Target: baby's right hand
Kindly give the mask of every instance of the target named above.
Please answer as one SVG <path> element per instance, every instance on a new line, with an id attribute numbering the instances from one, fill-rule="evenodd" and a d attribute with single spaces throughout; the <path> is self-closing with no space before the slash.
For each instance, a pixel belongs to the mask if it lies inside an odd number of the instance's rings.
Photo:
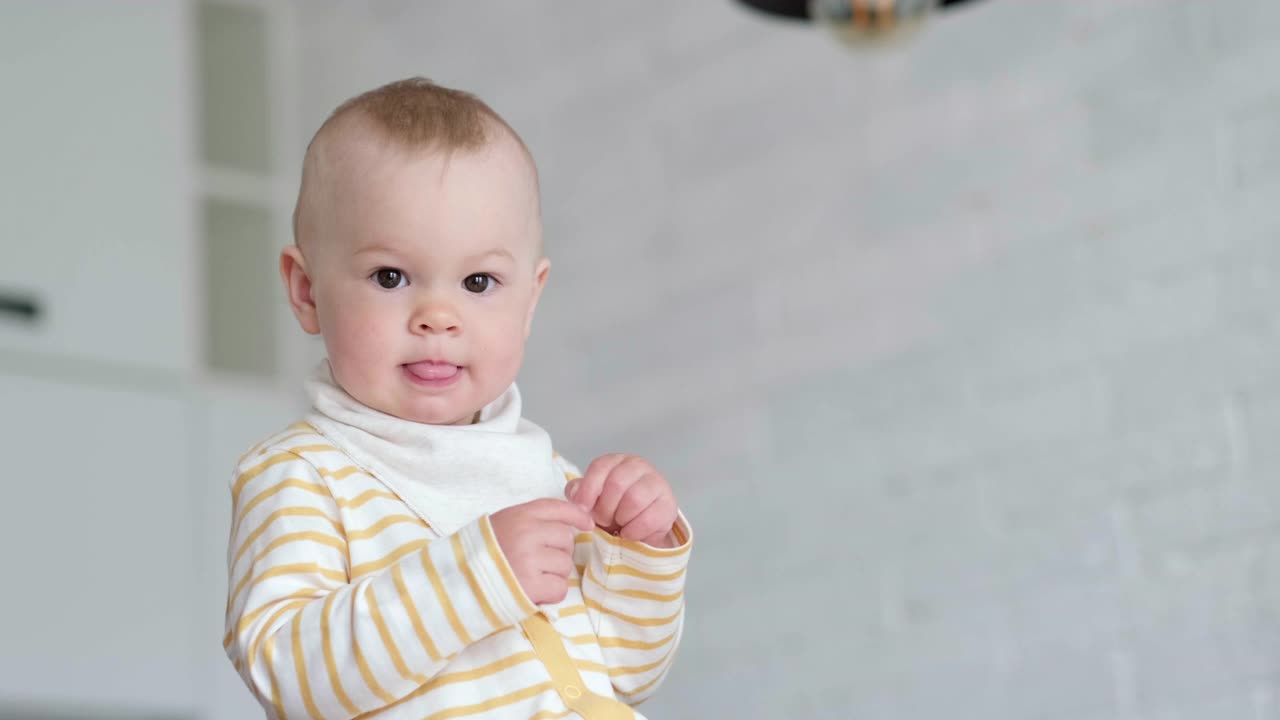
<path id="1" fill-rule="evenodd" d="M 490 522 L 501 549 L 526 595 L 535 604 L 560 602 L 567 594 L 569 577 L 574 570 L 573 553 L 577 533 L 590 531 L 595 523 L 587 512 L 569 501 L 546 498 L 506 508 L 491 515 Z"/>

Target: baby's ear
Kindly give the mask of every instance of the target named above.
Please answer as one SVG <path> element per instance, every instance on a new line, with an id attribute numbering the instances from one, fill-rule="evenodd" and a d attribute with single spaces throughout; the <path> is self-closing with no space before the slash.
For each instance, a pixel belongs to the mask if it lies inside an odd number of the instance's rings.
<path id="1" fill-rule="evenodd" d="M 281 277 L 284 283 L 286 295 L 291 307 L 303 330 L 309 334 L 319 334 L 320 330 L 317 312 L 312 292 L 312 283 L 307 270 L 304 257 L 296 245 L 289 245 L 281 252 L 279 266 Z"/>
<path id="2" fill-rule="evenodd" d="M 550 267 L 550 261 L 545 258 L 541 258 L 535 268 L 534 285 L 533 291 L 527 314 L 524 334 L 526 339 L 530 336 L 533 319 L 538 302 L 548 276 Z"/>

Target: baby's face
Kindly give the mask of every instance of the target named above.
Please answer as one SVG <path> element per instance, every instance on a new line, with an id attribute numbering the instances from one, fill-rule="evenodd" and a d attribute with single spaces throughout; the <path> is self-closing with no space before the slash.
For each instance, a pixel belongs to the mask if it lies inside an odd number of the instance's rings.
<path id="1" fill-rule="evenodd" d="M 549 264 L 542 257 L 537 189 L 527 160 L 515 142 L 503 136 L 478 152 L 393 152 L 378 148 L 357 149 L 344 155 L 321 199 L 314 246 L 305 249 L 317 317 L 336 381 L 353 397 L 374 409 L 411 421 L 434 424 L 467 424 L 484 405 L 497 398 L 515 379 Z"/>

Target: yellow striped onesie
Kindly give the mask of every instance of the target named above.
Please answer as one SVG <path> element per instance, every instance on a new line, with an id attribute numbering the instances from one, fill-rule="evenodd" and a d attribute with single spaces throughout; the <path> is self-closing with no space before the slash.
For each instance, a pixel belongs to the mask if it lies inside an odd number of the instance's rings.
<path id="1" fill-rule="evenodd" d="M 574 556 L 576 568 L 567 597 L 555 606 L 534 606 L 524 594 L 501 553 L 486 514 L 442 538 L 394 492 L 308 423 L 298 423 L 266 439 L 240 460 L 232 480 L 233 522 L 228 550 L 229 586 L 225 648 L 234 665 L 271 718 L 381 718 L 590 719 L 641 717 L 629 708 L 650 696 L 670 668 L 682 630 L 684 581 L 692 535 L 682 515 L 673 531 L 680 546 L 667 550 L 618 539 L 599 529 L 578 535 Z M 576 468 L 557 456 L 553 461 L 567 480 L 577 476 Z"/>

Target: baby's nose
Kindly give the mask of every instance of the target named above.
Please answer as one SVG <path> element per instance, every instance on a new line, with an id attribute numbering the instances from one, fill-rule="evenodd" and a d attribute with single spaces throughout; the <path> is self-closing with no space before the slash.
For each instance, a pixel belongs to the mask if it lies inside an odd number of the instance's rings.
<path id="1" fill-rule="evenodd" d="M 459 330 L 459 319 L 457 313 L 448 305 L 444 303 L 428 303 L 416 316 L 413 322 L 414 326 L 413 330 L 420 333 L 439 332 L 455 332 Z"/>

